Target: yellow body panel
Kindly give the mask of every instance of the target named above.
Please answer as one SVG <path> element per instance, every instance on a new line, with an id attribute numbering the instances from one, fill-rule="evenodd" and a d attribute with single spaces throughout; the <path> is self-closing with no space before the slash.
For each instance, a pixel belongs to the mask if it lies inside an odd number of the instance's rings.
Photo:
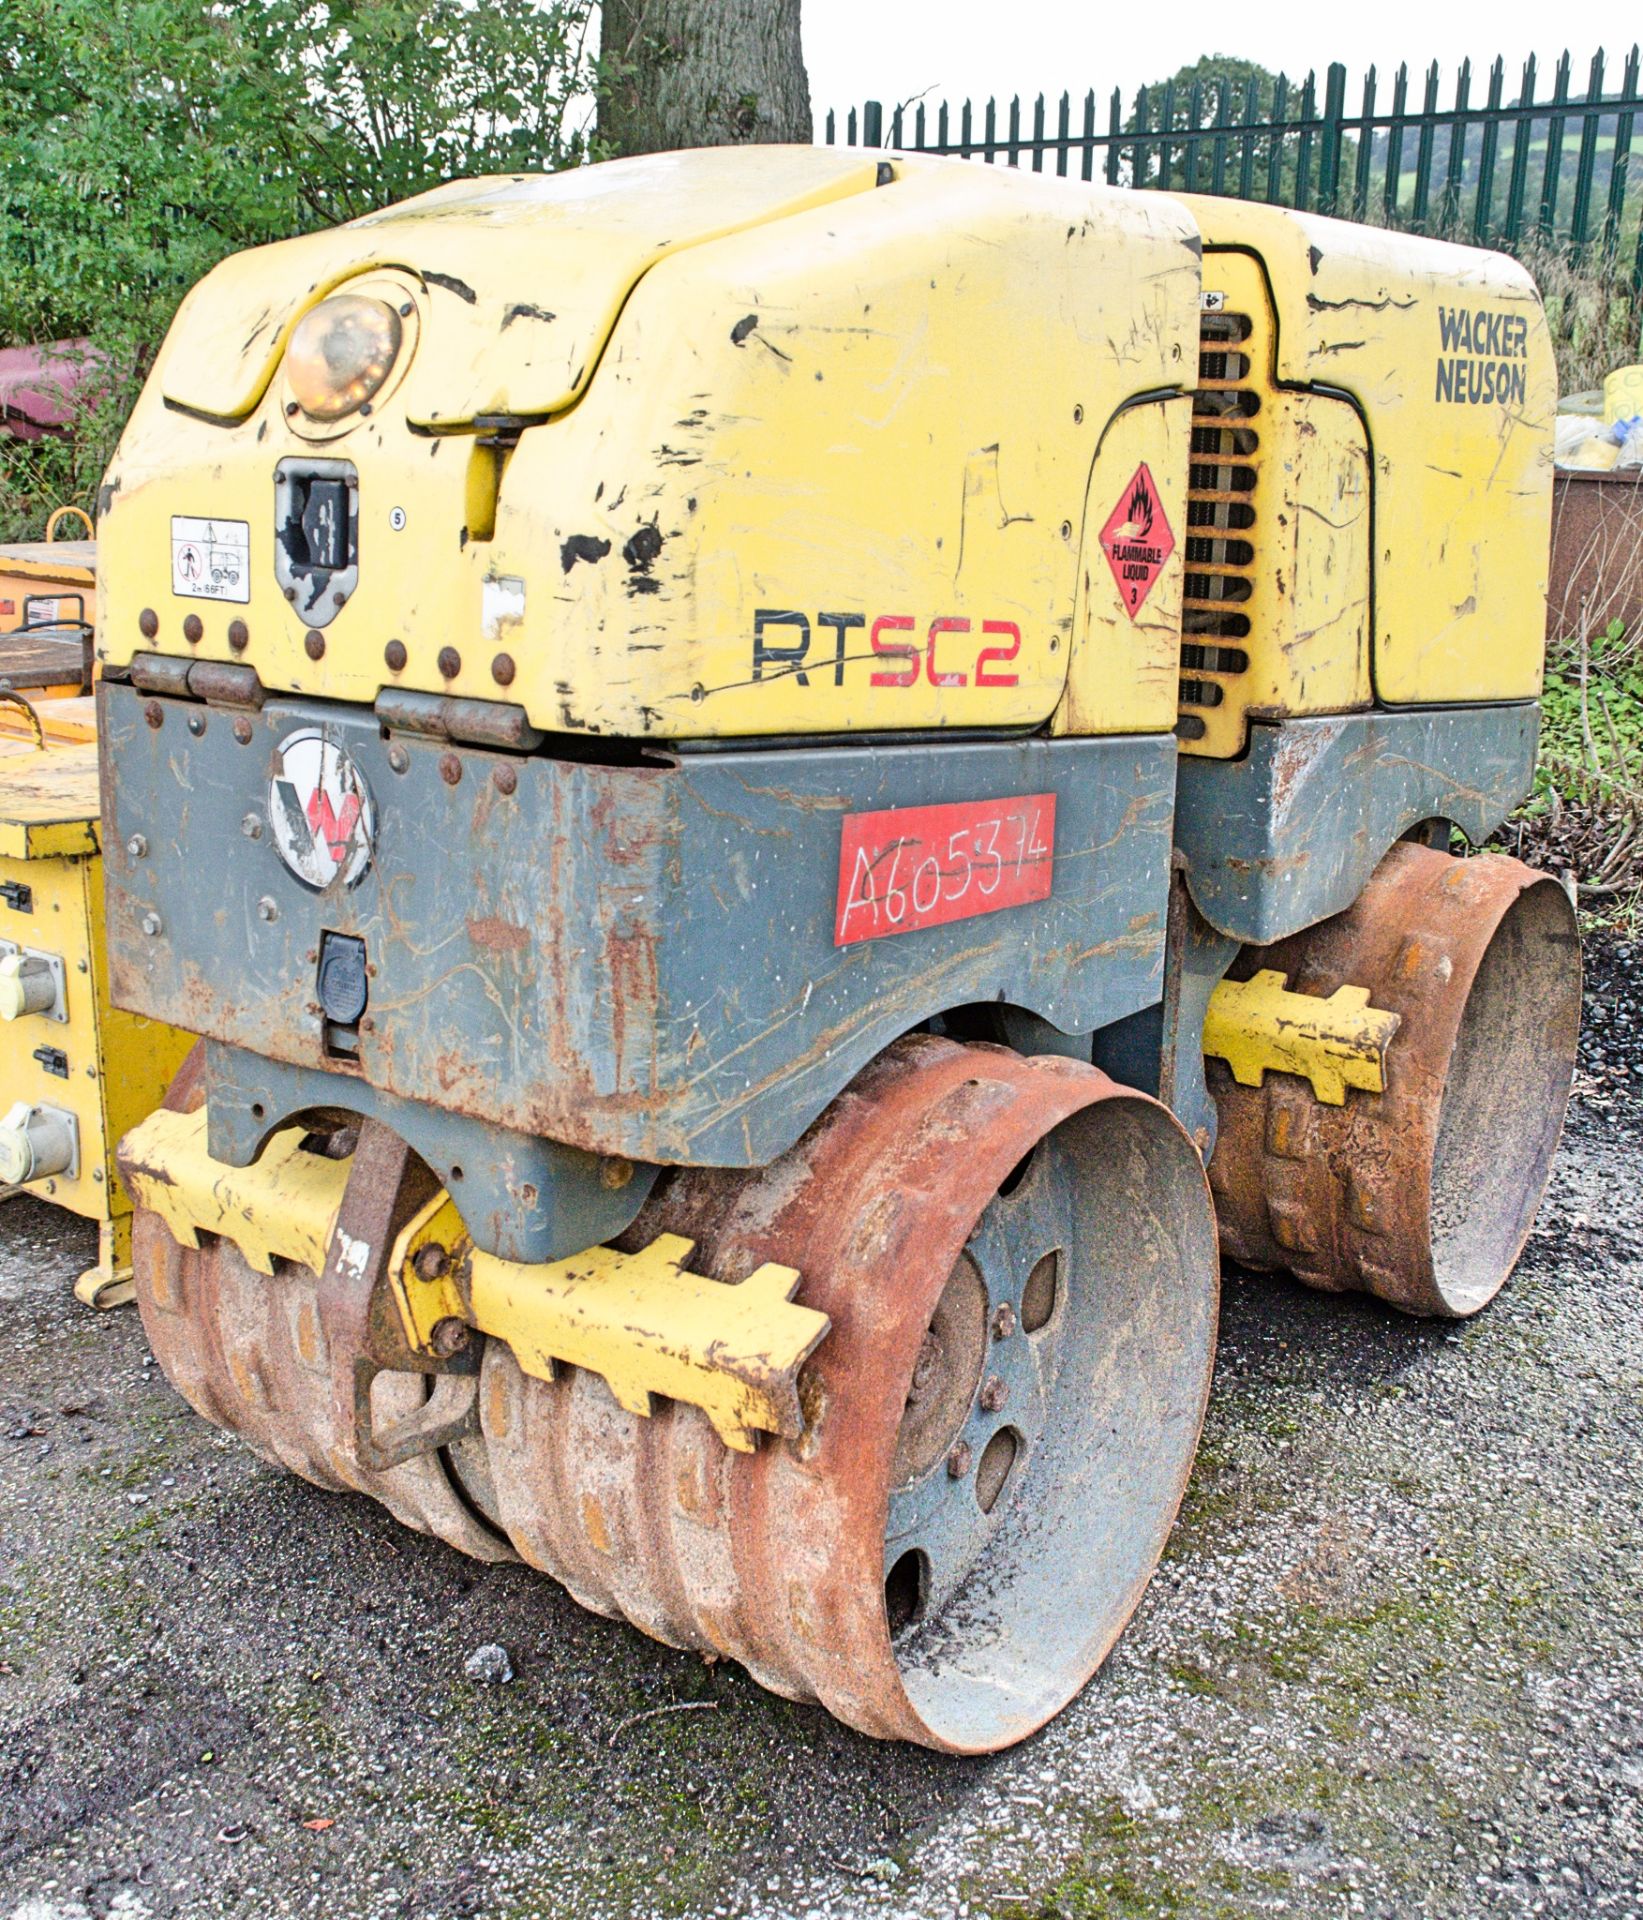
<path id="1" fill-rule="evenodd" d="M 1203 1031 L 1203 1052 L 1226 1061 L 1239 1085 L 1260 1087 L 1266 1071 L 1282 1071 L 1308 1079 L 1320 1103 L 1343 1105 L 1348 1087 L 1377 1094 L 1385 1091 L 1386 1051 L 1402 1020 L 1398 1013 L 1370 1008 L 1370 989 L 1346 983 L 1327 997 L 1289 992 L 1283 972 L 1263 969 L 1246 981 L 1222 981 L 1210 995 Z"/>
<path id="2" fill-rule="evenodd" d="M 1555 362 L 1539 298 L 1528 270 L 1505 256 L 1312 215 L 1206 198 L 1188 200 L 1204 231 L 1206 291 L 1238 274 L 1250 253 L 1259 257 L 1268 280 L 1277 320 L 1273 367 L 1278 382 L 1332 388 L 1350 397 L 1367 419 L 1374 464 L 1374 691 L 1383 704 L 1410 704 L 1527 699 L 1539 694 L 1543 656 L 1556 386 Z"/>
<path id="3" fill-rule="evenodd" d="M 1348 712 L 1370 705 L 1370 478 L 1367 440 L 1359 414 L 1342 398 L 1282 388 L 1274 376 L 1277 323 L 1260 264 L 1247 254 L 1213 256 L 1215 308 L 1203 316 L 1189 499 L 1193 538 L 1188 550 L 1181 668 L 1182 752 L 1234 758 L 1245 750 L 1250 717 Z"/>
<path id="4" fill-rule="evenodd" d="M 368 705 L 386 688 L 514 703 L 548 732 L 696 739 L 1044 725 L 1068 734 L 1162 730 L 1176 721 L 1186 752 L 1240 754 L 1250 721 L 1394 704 L 1529 699 L 1539 687 L 1554 374 L 1544 321 L 1528 275 L 1499 256 L 1244 202 L 1128 193 L 937 159 L 781 150 L 671 154 L 553 176 L 460 183 L 353 225 L 227 261 L 189 298 L 128 429 L 104 490 L 108 609 L 101 654 L 116 667 L 145 650 L 251 664 L 266 688 Z M 331 289 L 350 286 L 400 305 L 408 343 L 374 410 L 324 428 L 295 414 L 278 356 L 292 325 Z M 275 476 L 281 461 L 346 460 L 358 474 L 358 583 L 299 612 L 276 581 Z M 1145 466 L 1173 543 L 1142 603 L 1127 610 L 1100 537 Z M 244 523 L 244 599 L 173 592 L 173 517 Z"/>
<path id="5" fill-rule="evenodd" d="M 1127 618 L 1095 535 L 1133 477 L 1137 450 L 1159 448 L 1154 478 L 1172 515 L 1181 508 L 1185 427 L 1166 406 L 1123 411 L 1137 396 L 1190 386 L 1196 349 L 1198 258 L 1193 227 L 1173 201 L 935 161 L 896 160 L 891 184 L 868 191 L 837 157 L 803 151 L 760 158 L 792 189 L 727 233 L 655 256 L 634 285 L 623 244 L 609 252 L 614 326 L 577 404 L 497 453 L 471 434 L 416 431 L 426 382 L 459 396 L 474 366 L 496 351 L 506 301 L 557 286 L 556 249 L 573 281 L 590 270 L 586 231 L 551 224 L 525 243 L 559 183 L 545 183 L 513 242 L 479 224 L 460 193 L 395 210 L 369 260 L 379 278 L 391 256 L 419 266 L 462 237 L 472 305 L 406 267 L 389 272 L 418 313 L 416 359 L 380 411 L 316 445 L 292 430 L 270 367 L 191 400 L 220 415 L 262 393 L 237 425 L 186 416 L 162 400 L 203 354 L 206 330 L 243 341 L 258 318 L 225 268 L 196 293 L 134 415 L 105 487 L 106 660 L 151 650 L 230 660 L 229 622 L 250 628 L 244 656 L 268 686 L 367 704 L 386 685 L 517 702 L 547 730 L 643 736 L 820 733 L 1039 724 L 1061 703 L 1075 627 L 1092 637 L 1106 700 L 1078 699 L 1079 725 L 1093 731 L 1163 730 L 1174 722 L 1172 597 L 1179 598 L 1180 540 L 1138 623 Z M 273 471 L 280 458 L 317 453 L 354 462 L 360 475 L 359 587 L 327 624 L 319 661 L 274 579 Z M 249 601 L 230 605 L 172 595 L 171 516 L 243 520 L 249 529 Z M 722 155 L 669 156 L 675 177 L 701 180 L 705 221 L 728 165 Z M 284 329 L 313 298 L 295 255 Z M 579 175 L 583 194 L 608 177 L 611 208 L 622 207 L 620 166 Z M 390 639 L 409 654 L 398 674 L 383 663 Z M 196 646 L 180 633 L 189 613 L 204 624 Z M 152 642 L 138 632 L 145 607 L 159 617 Z M 436 662 L 447 647 L 461 656 L 448 678 Z M 802 179 L 816 204 L 793 211 Z M 583 219 L 615 218 L 591 198 Z"/>
<path id="6" fill-rule="evenodd" d="M 1052 718 L 1051 732 L 1073 736 L 1159 730 L 1175 700 L 1184 572 L 1182 559 L 1187 521 L 1187 451 L 1191 435 L 1191 399 L 1184 392 L 1128 408 L 1111 421 L 1103 435 L 1086 492 L 1070 661 L 1060 704 Z M 1133 617 L 1126 610 L 1097 537 L 1105 519 L 1139 467 L 1144 464 L 1154 481 L 1165 519 L 1175 533 L 1176 550 Z"/>
<path id="7" fill-rule="evenodd" d="M 212 271 L 185 300 L 156 369 L 156 382 L 170 403 L 222 421 L 244 419 L 263 397 L 293 325 L 316 300 L 354 277 L 378 269 L 406 270 L 426 296 L 427 351 L 409 373 L 403 417 L 435 429 L 491 413 L 539 417 L 565 410 L 586 387 L 622 306 L 636 282 L 659 259 L 737 229 L 874 188 L 877 162 L 858 152 L 766 148 L 754 164 L 734 149 L 658 154 L 550 175 L 510 175 L 454 182 L 343 226 L 232 256 Z"/>

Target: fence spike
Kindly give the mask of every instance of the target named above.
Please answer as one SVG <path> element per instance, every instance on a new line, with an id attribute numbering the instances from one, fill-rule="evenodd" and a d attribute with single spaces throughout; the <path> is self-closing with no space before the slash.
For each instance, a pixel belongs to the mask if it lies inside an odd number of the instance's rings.
<path id="1" fill-rule="evenodd" d="M 1256 136 L 1253 129 L 1259 118 L 1259 88 L 1256 76 L 1252 73 L 1247 80 L 1240 122 L 1241 132 L 1240 143 L 1239 198 L 1249 201 L 1253 196 L 1253 171 L 1255 156 Z"/>
<path id="2" fill-rule="evenodd" d="M 1562 147 L 1566 116 L 1554 111 L 1548 118 L 1540 202 L 1536 225 L 1537 234 L 1544 239 L 1550 239 L 1555 223 L 1561 176 Z M 1566 104 L 1571 70 L 1570 54 L 1565 48 L 1554 71 L 1554 85 L 1551 105 L 1556 108 Z"/>
<path id="3" fill-rule="evenodd" d="M 1412 201 L 1412 222 L 1417 231 L 1425 231 L 1428 224 L 1429 196 L 1433 157 L 1434 120 L 1437 109 L 1440 76 L 1438 63 L 1434 60 L 1429 66 L 1425 81 L 1421 123 L 1418 136 L 1415 186 Z"/>
<path id="4" fill-rule="evenodd" d="M 1617 114 L 1614 142 L 1611 154 L 1609 188 L 1602 244 L 1602 257 L 1606 267 L 1612 269 L 1618 258 L 1624 220 L 1633 122 L 1633 113 L 1623 110 Z M 1624 100 L 1637 99 L 1640 68 L 1640 48 L 1635 43 L 1627 58 L 1623 74 L 1622 93 Z"/>
<path id="5" fill-rule="evenodd" d="M 1604 52 L 1599 48 L 1593 56 L 1589 70 L 1585 101 L 1585 111 L 1581 117 L 1581 136 L 1569 230 L 1571 246 L 1582 247 L 1587 243 L 1592 190 L 1594 182 L 1598 133 L 1603 98 Z"/>
<path id="6" fill-rule="evenodd" d="M 1477 187 L 1473 211 L 1472 236 L 1481 245 L 1489 235 L 1500 124 L 1499 115 L 1502 103 L 1504 80 L 1504 59 L 1498 55 L 1490 70 L 1487 103 L 1488 116 L 1483 123 Z"/>
<path id="7" fill-rule="evenodd" d="M 1285 72 L 1279 71 L 1274 87 L 1274 101 L 1272 113 L 1272 131 L 1269 139 L 1268 160 L 1267 200 L 1274 204 L 1282 204 L 1282 170 L 1287 132 L 1288 81 Z"/>
<path id="8" fill-rule="evenodd" d="M 1441 231 L 1450 232 L 1458 223 L 1470 125 L 1468 110 L 1471 80 L 1471 61 L 1468 57 L 1462 61 L 1456 80 L 1454 117 L 1448 128 L 1448 151 L 1443 204 L 1439 223 Z"/>

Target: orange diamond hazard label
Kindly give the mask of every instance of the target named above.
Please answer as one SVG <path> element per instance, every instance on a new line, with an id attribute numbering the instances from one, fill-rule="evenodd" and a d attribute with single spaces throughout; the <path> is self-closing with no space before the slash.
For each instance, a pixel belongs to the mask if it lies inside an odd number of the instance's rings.
<path id="1" fill-rule="evenodd" d="M 1129 616 L 1133 621 L 1176 545 L 1148 466 L 1142 462 L 1103 526 L 1099 537 Z"/>

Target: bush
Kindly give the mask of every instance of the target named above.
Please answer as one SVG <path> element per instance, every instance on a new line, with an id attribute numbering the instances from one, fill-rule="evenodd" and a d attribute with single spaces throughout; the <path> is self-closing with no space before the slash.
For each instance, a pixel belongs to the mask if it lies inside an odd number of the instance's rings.
<path id="1" fill-rule="evenodd" d="M 0 345 L 88 336 L 109 355 L 115 374 L 105 394 L 81 410 L 71 439 L 24 443 L 0 436 L 0 538 L 35 537 L 47 511 L 64 500 L 89 506 L 115 438 L 182 295 L 219 259 L 242 248 L 340 222 L 461 175 L 566 166 L 583 157 L 580 122 L 590 90 L 589 0 L 152 0 L 11 0 L 0 14 L 0 71 L 7 93 L 7 139 L 0 146 Z"/>

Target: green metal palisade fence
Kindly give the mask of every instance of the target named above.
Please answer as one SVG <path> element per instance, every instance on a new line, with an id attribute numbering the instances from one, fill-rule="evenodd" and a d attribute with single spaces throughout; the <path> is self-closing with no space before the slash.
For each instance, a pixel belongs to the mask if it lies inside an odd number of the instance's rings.
<path id="1" fill-rule="evenodd" d="M 1281 74 L 1271 88 L 1197 80 L 1183 98 L 1173 84 L 1140 90 L 1128 115 L 1115 88 L 1101 129 L 1093 89 L 1078 109 L 1065 91 L 1052 110 L 1039 94 L 1024 127 L 1021 101 L 947 104 L 885 108 L 876 100 L 848 110 L 841 134 L 834 112 L 826 115 L 826 143 L 946 154 L 1127 185 L 1256 199 L 1512 249 L 1531 240 L 1600 256 L 1606 268 L 1629 278 L 1633 304 L 1643 301 L 1643 164 L 1633 164 L 1634 127 L 1640 111 L 1639 50 L 1634 44 L 1618 75 L 1607 78 L 1602 50 L 1592 58 L 1583 94 L 1570 96 L 1571 55 L 1557 61 L 1549 97 L 1541 98 L 1535 59 L 1526 61 L 1516 99 L 1504 98 L 1504 62 L 1497 57 L 1488 71 L 1485 99 L 1473 102 L 1471 62 L 1461 64 L 1451 105 L 1439 106 L 1439 65 L 1428 67 L 1419 104 L 1411 105 L 1409 69 L 1400 65 L 1385 101 L 1373 67 L 1364 78 L 1359 108 L 1348 113 L 1346 67 L 1329 66 L 1320 101 L 1313 73 L 1296 86 Z"/>

